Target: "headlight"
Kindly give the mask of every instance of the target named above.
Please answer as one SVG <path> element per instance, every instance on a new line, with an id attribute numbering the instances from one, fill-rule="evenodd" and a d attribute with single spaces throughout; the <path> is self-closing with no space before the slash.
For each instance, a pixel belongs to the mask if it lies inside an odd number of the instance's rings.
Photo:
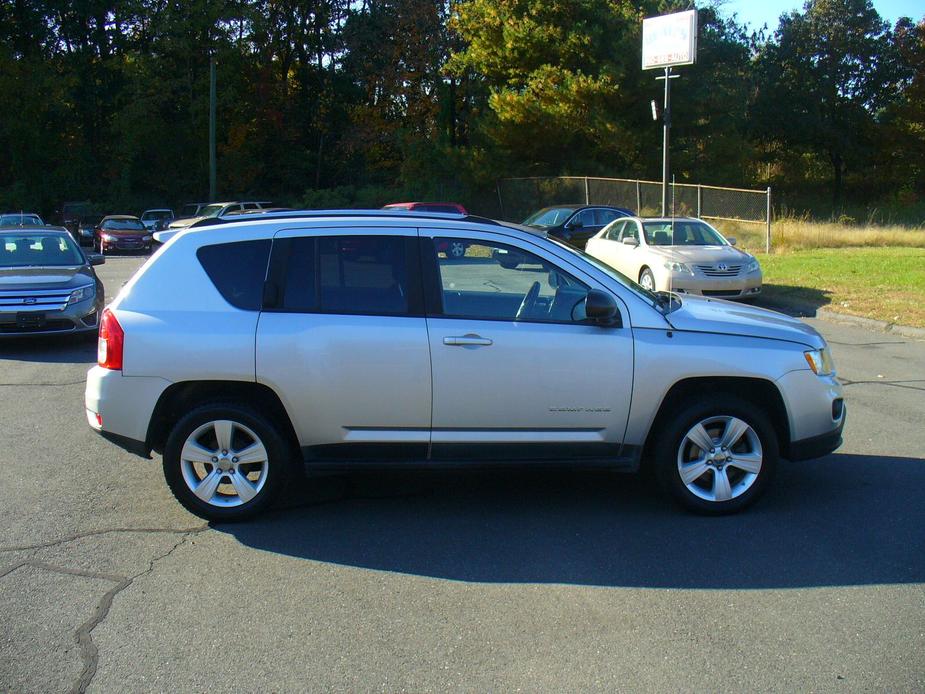
<path id="1" fill-rule="evenodd" d="M 693 274 L 689 266 L 683 263 L 667 261 L 664 263 L 664 267 L 672 272 L 684 274 Z"/>
<path id="2" fill-rule="evenodd" d="M 757 272 L 760 268 L 759 263 L 756 259 L 752 259 L 748 264 L 746 270 L 747 273 Z"/>
<path id="3" fill-rule="evenodd" d="M 114 241 L 116 240 L 115 236 L 109 234 L 103 233 L 101 235 L 101 239 L 105 241 Z"/>
<path id="4" fill-rule="evenodd" d="M 150 235 L 144 235 L 142 239 L 143 242 L 151 242 L 153 237 Z"/>
<path id="5" fill-rule="evenodd" d="M 832 375 L 835 369 L 832 357 L 828 347 L 818 350 L 813 350 L 804 352 L 804 356 L 811 369 L 819 376 L 825 376 Z"/>
<path id="6" fill-rule="evenodd" d="M 68 305 L 74 304 L 83 301 L 93 298 L 95 295 L 95 285 L 87 285 L 74 290 L 71 294 L 68 300 Z"/>

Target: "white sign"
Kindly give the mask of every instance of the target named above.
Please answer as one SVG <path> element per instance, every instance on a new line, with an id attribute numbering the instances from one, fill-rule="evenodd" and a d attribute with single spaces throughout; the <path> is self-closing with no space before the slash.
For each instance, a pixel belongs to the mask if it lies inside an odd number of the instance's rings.
<path id="1" fill-rule="evenodd" d="M 697 41 L 697 10 L 691 10 L 644 19 L 643 23 L 642 64 L 643 70 L 696 63 Z"/>

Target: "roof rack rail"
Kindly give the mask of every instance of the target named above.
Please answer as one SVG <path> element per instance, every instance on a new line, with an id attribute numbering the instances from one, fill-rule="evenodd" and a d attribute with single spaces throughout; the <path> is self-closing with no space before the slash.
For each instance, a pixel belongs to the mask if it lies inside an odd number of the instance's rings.
<path id="1" fill-rule="evenodd" d="M 419 211 L 368 209 L 336 209 L 332 210 L 291 210 L 262 212 L 258 210 L 246 215 L 241 214 L 202 219 L 192 224 L 188 228 L 197 228 L 214 225 L 271 219 L 287 219 L 329 217 L 358 217 L 405 218 L 451 220 L 459 220 L 501 226 L 499 222 L 489 218 L 473 215 Z"/>

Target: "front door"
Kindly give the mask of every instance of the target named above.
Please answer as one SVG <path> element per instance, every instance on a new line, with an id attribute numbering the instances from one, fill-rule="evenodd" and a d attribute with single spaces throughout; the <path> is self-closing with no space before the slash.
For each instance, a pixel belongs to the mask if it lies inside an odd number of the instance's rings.
<path id="1" fill-rule="evenodd" d="M 565 271 L 547 250 L 508 236 L 503 243 L 483 232 L 444 232 L 421 230 L 433 383 L 432 452 L 433 459 L 611 459 L 619 457 L 630 405 L 633 368 L 633 344 L 626 311 L 622 311 L 623 327 L 599 327 L 584 320 L 584 300 L 590 287 L 604 289 L 577 271 Z M 467 250 L 459 259 L 445 253 L 456 242 L 462 242 Z"/>

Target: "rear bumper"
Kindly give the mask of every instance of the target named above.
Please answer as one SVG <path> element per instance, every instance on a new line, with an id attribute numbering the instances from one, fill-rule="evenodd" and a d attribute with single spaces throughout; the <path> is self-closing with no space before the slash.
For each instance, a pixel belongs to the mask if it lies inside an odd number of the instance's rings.
<path id="1" fill-rule="evenodd" d="M 171 382 L 157 377 L 125 376 L 120 372 L 96 366 L 88 370 L 85 394 L 85 410 L 89 426 L 106 438 L 128 451 L 147 458 L 151 448 L 147 442 L 149 425 L 156 405 L 161 395 Z"/>

